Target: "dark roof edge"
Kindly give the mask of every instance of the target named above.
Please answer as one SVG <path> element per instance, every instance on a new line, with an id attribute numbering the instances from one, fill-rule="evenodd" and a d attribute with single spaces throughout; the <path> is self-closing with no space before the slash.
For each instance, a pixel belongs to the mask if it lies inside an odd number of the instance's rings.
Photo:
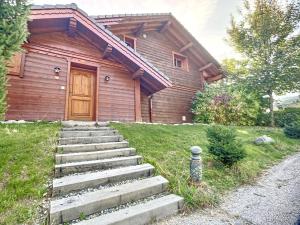
<path id="1" fill-rule="evenodd" d="M 93 16 L 94 19 L 111 19 L 121 17 L 126 17 L 151 16 L 168 16 L 177 23 L 180 27 L 182 29 L 188 34 L 193 41 L 193 42 L 197 43 L 198 47 L 203 51 L 207 58 L 212 59 L 209 61 L 212 61 L 217 67 L 221 68 L 221 64 L 211 55 L 197 39 L 181 24 L 171 12 L 167 13 L 147 13 L 129 14 L 123 14 L 107 15 L 103 15 Z"/>
<path id="2" fill-rule="evenodd" d="M 214 63 L 219 67 L 221 68 L 221 64 L 210 54 L 198 40 L 183 26 L 176 18 L 173 14 L 170 14 L 171 18 L 176 21 L 181 28 L 182 29 L 191 37 L 193 41 L 197 43 L 201 49 L 202 50 L 203 50 L 206 55 L 207 56 L 212 59 L 213 63 Z"/>
<path id="3" fill-rule="evenodd" d="M 126 14 L 119 14 L 103 15 L 95 15 L 89 16 L 95 19 L 101 19 L 110 18 L 127 17 L 132 17 L 149 16 L 169 16 L 172 14 L 170 13 L 136 13 L 130 14 L 124 13 Z"/>
<path id="4" fill-rule="evenodd" d="M 64 4 L 48 5 L 31 5 L 31 9 L 33 10 L 52 9 L 71 9 L 76 10 L 84 15 L 92 22 L 98 27 L 105 32 L 110 36 L 121 44 L 128 50 L 134 54 L 155 71 L 158 73 L 165 79 L 170 83 L 172 83 L 169 77 L 164 74 L 160 71 L 147 60 L 138 53 L 128 46 L 122 40 L 107 29 L 102 25 L 101 25 L 91 17 L 84 11 L 79 8 L 75 3 L 70 3 L 72 4 L 68 4 L 62 5 Z"/>

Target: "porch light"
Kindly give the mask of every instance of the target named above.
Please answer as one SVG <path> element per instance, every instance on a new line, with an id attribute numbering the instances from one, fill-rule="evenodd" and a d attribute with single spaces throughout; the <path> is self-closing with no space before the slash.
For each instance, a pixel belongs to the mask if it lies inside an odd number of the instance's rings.
<path id="1" fill-rule="evenodd" d="M 104 80 L 107 81 L 108 81 L 112 78 L 109 76 L 105 76 Z"/>
<path id="2" fill-rule="evenodd" d="M 55 68 L 54 66 L 54 71 L 56 75 L 59 75 L 60 71 L 61 73 L 61 68 L 57 66 Z"/>

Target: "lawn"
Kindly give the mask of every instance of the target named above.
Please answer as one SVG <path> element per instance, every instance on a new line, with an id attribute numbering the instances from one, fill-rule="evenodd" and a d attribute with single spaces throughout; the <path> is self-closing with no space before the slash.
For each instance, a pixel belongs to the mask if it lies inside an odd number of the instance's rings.
<path id="1" fill-rule="evenodd" d="M 0 224 L 36 224 L 34 220 L 37 218 L 39 206 L 42 200 L 47 194 L 48 190 L 47 181 L 52 177 L 54 162 L 53 158 L 57 136 L 60 125 L 56 123 L 34 123 L 30 124 L 0 124 L 0 212 Z"/>
<path id="2" fill-rule="evenodd" d="M 256 127 L 232 127 L 237 129 L 238 138 L 245 146 L 247 157 L 231 168 L 227 168 L 215 161 L 207 151 L 206 129 L 207 125 L 166 125 L 132 124 L 113 123 L 110 125 L 119 130 L 129 142 L 131 146 L 136 148 L 138 153 L 144 157 L 144 161 L 153 164 L 156 168 L 156 173 L 165 176 L 170 182 L 170 191 L 184 197 L 186 204 L 186 210 L 193 208 L 200 208 L 214 205 L 218 203 L 221 195 L 241 184 L 250 183 L 266 168 L 281 159 L 285 156 L 300 149 L 300 141 L 285 137 L 281 129 Z M 203 182 L 199 185 L 189 183 L 189 168 L 190 152 L 189 148 L 194 145 L 198 145 L 204 150 L 202 155 L 204 164 Z M 270 136 L 275 140 L 275 144 L 258 146 L 253 144 L 255 138 L 264 134 Z"/>

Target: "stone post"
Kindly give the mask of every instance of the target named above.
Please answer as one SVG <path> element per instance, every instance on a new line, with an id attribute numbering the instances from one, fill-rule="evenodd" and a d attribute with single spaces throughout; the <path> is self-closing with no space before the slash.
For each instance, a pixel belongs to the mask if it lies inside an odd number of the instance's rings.
<path id="1" fill-rule="evenodd" d="M 200 182 L 202 179 L 202 160 L 200 154 L 202 153 L 202 149 L 198 146 L 192 146 L 190 149 L 192 154 L 190 162 L 190 176 L 192 181 L 195 182 Z"/>

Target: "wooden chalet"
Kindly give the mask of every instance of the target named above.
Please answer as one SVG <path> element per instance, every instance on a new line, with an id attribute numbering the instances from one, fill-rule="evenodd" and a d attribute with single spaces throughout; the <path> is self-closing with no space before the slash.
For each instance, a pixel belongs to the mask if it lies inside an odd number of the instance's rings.
<path id="1" fill-rule="evenodd" d="M 172 123 L 191 122 L 190 106 L 193 97 L 198 90 L 202 90 L 205 82 L 212 82 L 222 78 L 223 74 L 218 63 L 176 19 L 170 14 L 149 14 L 98 16 L 89 16 L 74 4 L 69 5 L 33 6 L 28 24 L 30 35 L 27 42 L 23 46 L 24 52 L 15 55 L 9 64 L 8 103 L 8 110 L 5 119 L 23 120 L 85 120 L 108 121 L 139 121 Z"/>

